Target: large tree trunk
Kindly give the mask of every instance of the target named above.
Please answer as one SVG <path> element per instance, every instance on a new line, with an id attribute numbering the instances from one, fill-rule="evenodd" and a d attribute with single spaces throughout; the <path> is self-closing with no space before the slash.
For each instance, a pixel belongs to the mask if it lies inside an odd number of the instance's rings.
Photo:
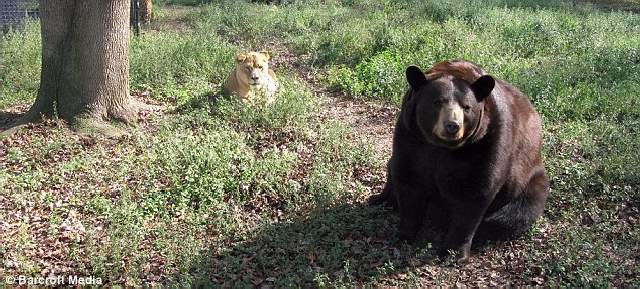
<path id="1" fill-rule="evenodd" d="M 40 116 L 51 117 L 56 113 L 60 117 L 72 123 L 82 119 L 105 120 L 116 119 L 129 123 L 135 120 L 137 108 L 129 94 L 129 18 L 130 0 L 40 0 L 41 29 L 43 46 L 41 80 L 38 97 L 26 117 L 36 121 Z"/>

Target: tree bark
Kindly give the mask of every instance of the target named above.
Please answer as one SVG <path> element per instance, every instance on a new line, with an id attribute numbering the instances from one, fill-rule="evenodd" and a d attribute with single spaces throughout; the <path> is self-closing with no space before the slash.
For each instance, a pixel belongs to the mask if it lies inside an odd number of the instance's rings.
<path id="1" fill-rule="evenodd" d="M 28 121 L 33 121 L 43 117 L 52 117 L 56 115 L 73 124 L 80 119 L 104 120 L 115 119 L 130 123 L 136 119 L 137 108 L 129 94 L 129 18 L 130 0 L 100 0 L 96 1 L 74 0 L 40 0 L 40 7 L 42 42 L 42 64 L 40 88 L 35 102 L 27 115 Z"/>

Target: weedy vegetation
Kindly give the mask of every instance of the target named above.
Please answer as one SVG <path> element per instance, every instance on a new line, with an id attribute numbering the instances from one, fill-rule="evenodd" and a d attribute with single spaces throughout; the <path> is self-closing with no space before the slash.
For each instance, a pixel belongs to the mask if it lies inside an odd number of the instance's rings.
<path id="1" fill-rule="evenodd" d="M 616 1 L 633 11 L 616 11 L 578 1 L 453 0 L 445 1 L 384 0 L 278 1 L 202 1 L 158 0 L 154 22 L 131 40 L 131 87 L 133 94 L 167 107 L 164 112 L 141 117 L 141 122 L 126 136 L 113 139 L 74 134 L 63 122 L 49 121 L 28 127 L 0 142 L 0 276 L 28 275 L 33 276 L 74 274 L 99 277 L 112 284 L 141 285 L 146 283 L 190 285 L 342 287 L 391 285 L 412 286 L 435 284 L 581 286 L 637 286 L 640 282 L 640 22 L 637 1 Z M 342 120 L 326 117 L 331 95 L 360 103 L 374 103 L 397 107 L 406 88 L 403 71 L 409 63 L 426 67 L 449 58 L 462 58 L 478 63 L 495 76 L 513 83 L 529 96 L 544 120 L 544 162 L 553 185 L 544 215 L 528 235 L 518 240 L 492 244 L 476 252 L 470 264 L 462 266 L 436 260 L 431 239 L 414 247 L 397 241 L 397 217 L 386 208 L 366 206 L 365 199 L 382 188 L 388 152 L 375 149 L 375 140 L 364 138 Z M 35 98 L 39 81 L 40 41 L 39 22 L 31 22 L 0 35 L 0 110 L 24 110 Z M 237 52 L 252 49 L 272 49 L 282 89 L 273 106 L 247 106 L 235 100 L 217 97 Z"/>

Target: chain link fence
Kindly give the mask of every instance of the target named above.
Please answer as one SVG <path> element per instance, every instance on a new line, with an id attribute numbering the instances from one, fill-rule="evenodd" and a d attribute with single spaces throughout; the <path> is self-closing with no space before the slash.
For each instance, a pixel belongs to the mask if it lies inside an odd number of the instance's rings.
<path id="1" fill-rule="evenodd" d="M 0 0 L 0 28 L 3 28 L 16 25 L 22 22 L 26 18 L 30 17 L 34 18 L 38 17 L 38 1 L 34 0 Z"/>
<path id="2" fill-rule="evenodd" d="M 36 18 L 40 15 L 38 9 L 39 5 L 37 0 L 0 0 L 0 32 L 3 29 L 20 24 L 25 18 Z M 139 33 L 141 17 L 140 10 L 140 0 L 131 0 L 132 3 L 131 8 L 131 25 L 137 35 Z"/>

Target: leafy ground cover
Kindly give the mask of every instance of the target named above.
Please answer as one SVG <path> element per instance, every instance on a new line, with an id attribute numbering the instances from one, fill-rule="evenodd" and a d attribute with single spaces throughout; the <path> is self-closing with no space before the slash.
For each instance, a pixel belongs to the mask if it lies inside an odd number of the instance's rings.
<path id="1" fill-rule="evenodd" d="M 34 125 L 0 141 L 0 276 L 77 274 L 100 277 L 111 284 L 140 285 L 146 283 L 184 285 L 344 287 L 392 285 L 409 286 L 440 284 L 457 285 L 638 286 L 640 273 L 640 155 L 640 15 L 574 1 L 436 1 L 335 1 L 288 1 L 275 5 L 237 1 L 170 1 L 159 3 L 155 21 L 131 44 L 131 77 L 134 96 L 164 108 L 139 115 L 141 124 L 119 139 L 77 135 L 57 120 Z M 382 188 L 395 112 L 405 85 L 403 77 L 405 65 L 416 64 L 426 67 L 447 58 L 465 58 L 483 65 L 489 72 L 520 87 L 530 97 L 545 121 L 545 164 L 552 181 L 552 192 L 543 217 L 528 235 L 518 240 L 493 244 L 476 252 L 470 264 L 460 266 L 436 259 L 433 253 L 437 242 L 424 230 L 425 242 L 413 247 L 396 240 L 397 216 L 385 208 L 365 206 L 365 199 Z M 40 50 L 38 23 L 27 23 L 23 29 L 3 34 L 0 39 L 0 122 L 2 128 L 26 109 L 37 91 Z M 275 68 L 283 84 L 276 105 L 247 107 L 233 100 L 216 98 L 237 51 L 265 49 L 273 51 Z M 623 7 L 636 10 L 637 5 L 626 1 Z"/>

